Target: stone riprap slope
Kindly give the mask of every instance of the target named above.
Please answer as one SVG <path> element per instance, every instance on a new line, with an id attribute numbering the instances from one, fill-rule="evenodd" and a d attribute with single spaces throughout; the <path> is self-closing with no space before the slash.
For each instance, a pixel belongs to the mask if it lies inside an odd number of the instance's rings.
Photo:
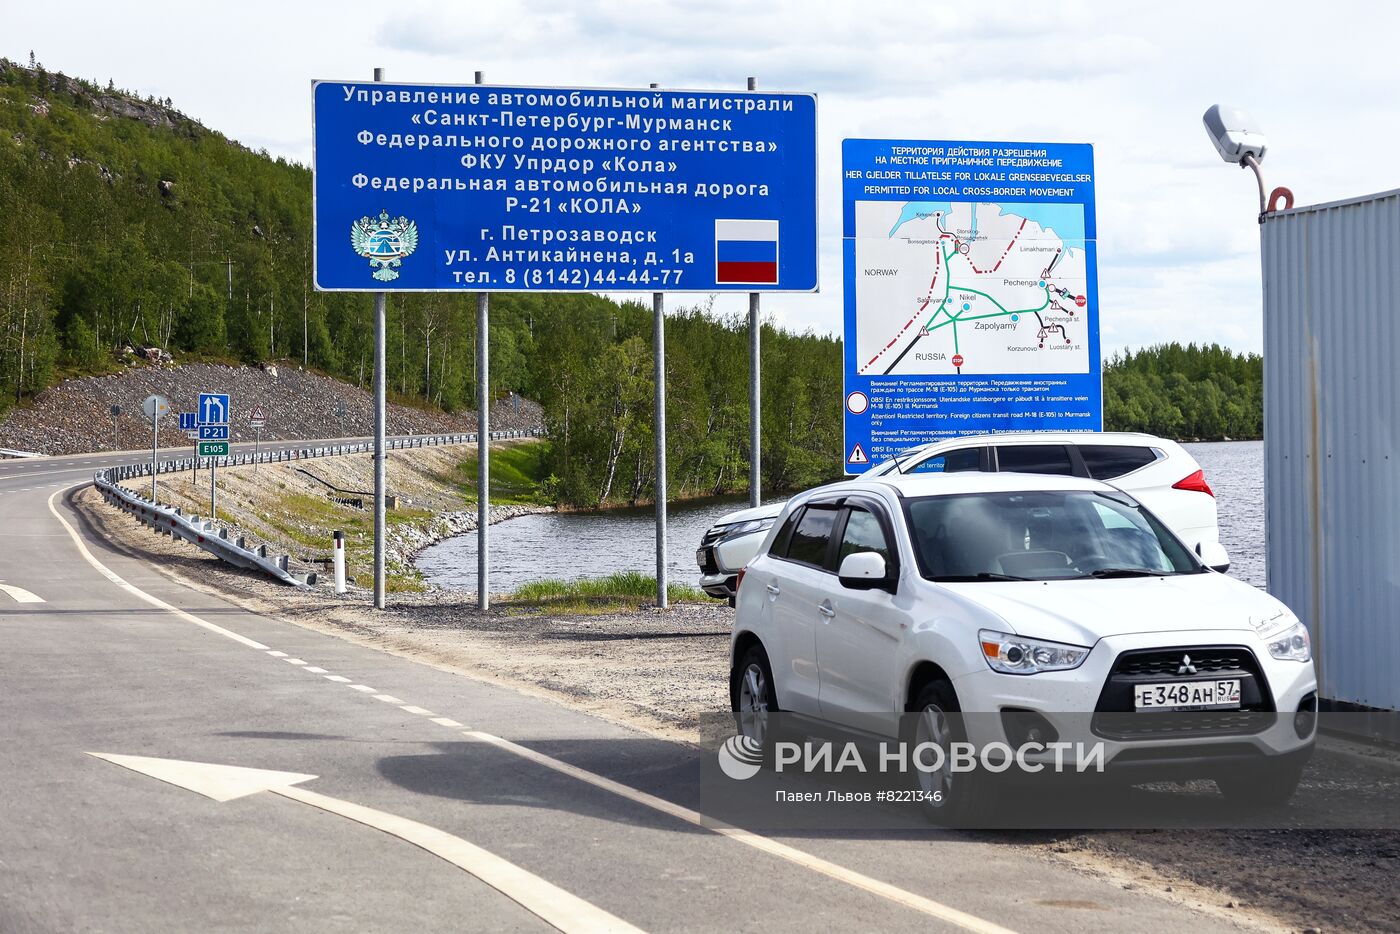
<path id="1" fill-rule="evenodd" d="M 230 393 L 233 412 L 231 431 L 234 441 L 252 441 L 255 435 L 248 418 L 255 405 L 262 405 L 268 415 L 263 440 L 295 440 L 369 435 L 373 428 L 372 394 L 353 385 L 287 365 L 275 367 L 234 367 L 207 363 L 178 366 L 146 366 L 107 376 L 71 379 L 40 394 L 32 405 L 10 411 L 0 426 L 0 447 L 53 455 L 148 448 L 151 442 L 150 422 L 141 413 L 141 402 L 152 393 L 166 396 L 177 411 L 194 411 L 199 391 Z M 475 412 L 448 413 L 389 404 L 386 430 L 393 435 L 475 431 L 477 420 Z M 539 405 L 513 395 L 492 404 L 492 430 L 532 429 L 543 426 Z M 190 446 L 178 432 L 178 420 L 173 415 L 161 421 L 161 445 Z M 121 406 L 114 443 L 111 406 Z"/>

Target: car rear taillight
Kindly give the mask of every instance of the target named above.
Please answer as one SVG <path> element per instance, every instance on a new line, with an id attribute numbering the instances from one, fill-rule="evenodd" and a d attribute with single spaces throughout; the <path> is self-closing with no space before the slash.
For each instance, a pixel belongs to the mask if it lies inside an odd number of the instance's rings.
<path id="1" fill-rule="evenodd" d="M 741 568 L 738 573 L 736 579 L 735 588 L 736 594 L 742 584 L 746 572 L 746 568 Z"/>
<path id="2" fill-rule="evenodd" d="M 1198 470 L 1174 484 L 1173 489 L 1192 491 L 1204 493 L 1213 497 L 1213 491 L 1206 481 L 1203 470 Z"/>

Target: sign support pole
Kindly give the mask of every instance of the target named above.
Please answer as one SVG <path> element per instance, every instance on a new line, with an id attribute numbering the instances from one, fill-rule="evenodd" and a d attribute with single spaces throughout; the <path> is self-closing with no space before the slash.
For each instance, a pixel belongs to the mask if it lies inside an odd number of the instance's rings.
<path id="1" fill-rule="evenodd" d="M 667 563 L 667 477 L 666 454 L 666 385 L 664 319 L 665 293 L 658 292 L 653 295 L 654 309 L 655 413 L 656 511 L 656 562 L 657 604 L 660 609 L 668 608 Z"/>
<path id="2" fill-rule="evenodd" d="M 159 405 L 153 407 L 152 421 L 153 427 L 153 440 L 151 496 L 152 503 L 157 502 L 157 483 L 158 435 Z"/>
<path id="3" fill-rule="evenodd" d="M 478 539 L 477 606 L 479 612 L 484 613 L 489 609 L 489 525 L 490 521 L 489 460 L 490 456 L 489 439 L 490 426 L 489 413 L 490 404 L 489 361 L 489 294 L 478 292 L 477 341 L 477 363 L 478 427 L 477 436 L 478 458 L 478 511 L 477 534 Z"/>
<path id="4" fill-rule="evenodd" d="M 750 458 L 749 507 L 759 507 L 761 498 L 761 405 L 760 350 L 761 326 L 760 293 L 749 294 L 749 340 L 750 362 L 749 385 L 750 417 Z M 757 91 L 757 77 L 750 76 L 747 80 L 747 90 Z"/>
<path id="5" fill-rule="evenodd" d="M 374 508 L 373 591 L 374 607 L 381 610 L 385 608 L 385 472 L 386 370 L 386 316 L 387 292 L 377 292 L 375 296 L 374 402 Z M 384 69 L 375 67 L 373 75 L 375 82 L 384 81 Z"/>
<path id="6" fill-rule="evenodd" d="M 667 478 L 666 455 L 666 385 L 664 319 L 665 293 L 653 293 L 654 315 L 654 387 L 655 413 L 654 422 L 656 478 L 655 482 L 656 516 L 655 524 L 657 605 L 659 609 L 668 609 L 667 554 Z M 659 89 L 659 83 L 651 83 L 651 89 Z"/>
<path id="7" fill-rule="evenodd" d="M 489 474 L 490 443 L 489 316 L 489 293 L 481 292 L 477 295 L 477 369 L 478 425 L 477 437 L 478 459 L 477 578 L 477 608 L 479 613 L 487 613 L 490 605 L 489 575 L 490 503 Z M 484 72 L 478 70 L 475 74 L 475 84 L 484 84 Z"/>
<path id="8" fill-rule="evenodd" d="M 216 479 L 216 462 L 215 458 L 211 457 L 210 462 L 210 517 L 211 521 L 217 521 Z"/>

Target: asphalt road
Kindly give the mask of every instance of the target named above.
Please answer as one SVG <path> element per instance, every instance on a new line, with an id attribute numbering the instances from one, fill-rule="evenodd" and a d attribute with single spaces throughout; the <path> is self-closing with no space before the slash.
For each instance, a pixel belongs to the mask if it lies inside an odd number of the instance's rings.
<path id="1" fill-rule="evenodd" d="M 904 837 L 812 834 L 782 838 L 696 824 L 695 750 L 647 737 L 564 706 L 249 613 L 208 594 L 183 587 L 93 535 L 65 499 L 102 464 L 135 459 L 97 455 L 0 462 L 0 586 L 0 661 L 0 932 L 622 930 L 952 930 L 1205 932 L 1238 929 L 1224 919 L 1054 863 L 1015 846 L 934 830 Z M 105 760 L 90 753 L 237 766 L 298 774 L 281 778 Z"/>

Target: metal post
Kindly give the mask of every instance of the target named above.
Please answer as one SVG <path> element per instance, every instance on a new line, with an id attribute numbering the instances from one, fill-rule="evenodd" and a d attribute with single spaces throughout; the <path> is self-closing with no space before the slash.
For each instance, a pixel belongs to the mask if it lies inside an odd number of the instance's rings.
<path id="1" fill-rule="evenodd" d="M 375 296 L 374 430 L 374 546 L 373 550 L 374 604 L 376 609 L 385 609 L 385 460 L 386 456 L 385 433 L 386 411 L 386 315 L 387 293 L 378 291 Z M 375 82 L 384 81 L 384 69 L 374 68 Z"/>
<path id="2" fill-rule="evenodd" d="M 113 451 L 118 450 L 119 441 L 118 440 L 118 417 L 115 413 L 113 416 L 113 424 L 114 438 Z"/>
<path id="3" fill-rule="evenodd" d="M 478 555 L 477 598 L 478 611 L 485 613 L 489 608 L 489 435 L 490 429 L 489 414 L 490 402 L 489 377 L 489 299 L 488 293 L 478 293 L 477 341 L 478 449 Z"/>
<path id="4" fill-rule="evenodd" d="M 750 419 L 750 460 L 749 503 L 751 507 L 759 507 L 761 498 L 761 404 L 760 349 L 761 325 L 760 294 L 755 292 L 749 295 L 749 339 L 750 361 L 749 385 Z M 747 80 L 747 89 L 754 92 L 757 88 L 757 77 L 750 76 Z"/>
<path id="5" fill-rule="evenodd" d="M 343 531 L 337 530 L 333 532 L 334 540 L 333 562 L 334 576 L 334 591 L 338 594 L 346 593 L 346 578 L 344 540 Z"/>
<path id="6" fill-rule="evenodd" d="M 255 429 L 255 462 L 254 460 L 255 473 L 258 471 L 259 465 L 260 441 L 262 428 L 260 426 Z"/>
<path id="7" fill-rule="evenodd" d="M 653 295 L 654 310 L 655 416 L 656 506 L 656 562 L 657 604 L 660 609 L 668 608 L 667 583 L 667 479 L 666 456 L 666 394 L 664 320 L 665 294 L 658 292 Z"/>
<path id="8" fill-rule="evenodd" d="M 154 405 L 152 417 L 153 429 L 153 445 L 151 481 L 151 500 L 153 504 L 157 501 L 157 487 L 156 487 L 158 448 L 158 429 L 159 405 Z"/>
<path id="9" fill-rule="evenodd" d="M 656 479 L 656 519 L 655 523 L 657 604 L 660 609 L 666 609 L 668 605 L 666 528 L 667 524 L 667 495 L 665 395 L 664 316 L 664 293 L 658 292 L 653 294 L 654 314 L 654 386 L 655 411 L 654 422 Z M 659 83 L 650 83 L 650 89 L 659 89 Z"/>
<path id="10" fill-rule="evenodd" d="M 209 473 L 210 475 L 210 517 L 211 521 L 217 521 L 216 480 L 216 460 L 211 456 Z"/>
<path id="11" fill-rule="evenodd" d="M 489 416 L 490 400 L 489 363 L 489 293 L 482 292 L 477 295 L 478 314 L 477 319 L 478 474 L 478 514 L 477 533 L 478 541 L 477 606 L 480 613 L 486 613 L 490 606 L 489 583 L 489 560 L 490 496 L 489 489 L 490 425 Z M 475 74 L 475 84 L 484 84 L 484 72 L 478 70 Z"/>

